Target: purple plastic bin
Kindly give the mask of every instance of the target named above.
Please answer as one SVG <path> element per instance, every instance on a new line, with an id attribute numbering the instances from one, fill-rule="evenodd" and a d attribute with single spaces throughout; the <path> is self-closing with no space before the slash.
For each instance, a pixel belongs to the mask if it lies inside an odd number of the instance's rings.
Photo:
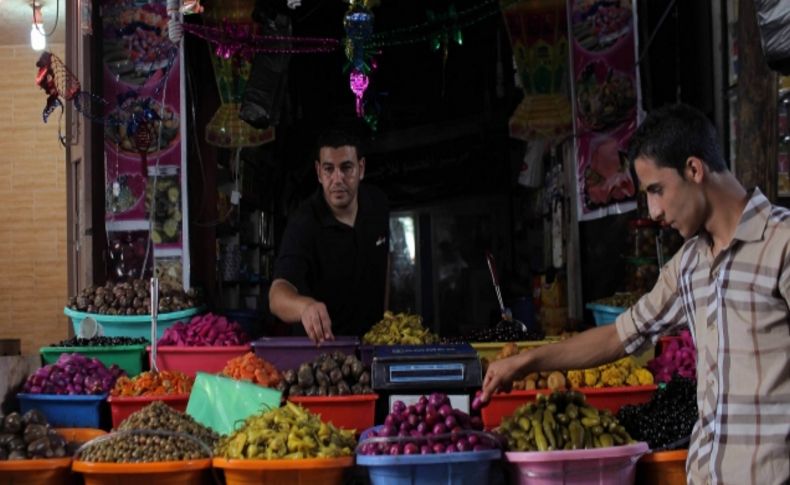
<path id="1" fill-rule="evenodd" d="M 506 459 L 514 468 L 518 476 L 518 484 L 525 485 L 634 485 L 636 464 L 640 457 L 649 451 L 647 443 L 640 442 L 635 444 L 594 449 L 538 452 L 506 452 Z"/>
<path id="2" fill-rule="evenodd" d="M 307 337 L 265 337 L 252 342 L 253 349 L 256 355 L 274 365 L 278 370 L 283 371 L 290 369 L 297 369 L 300 364 L 311 361 L 319 355 L 325 353 L 339 351 L 347 355 L 356 355 L 359 339 L 352 336 L 336 336 L 334 341 L 327 341 L 318 346 Z"/>

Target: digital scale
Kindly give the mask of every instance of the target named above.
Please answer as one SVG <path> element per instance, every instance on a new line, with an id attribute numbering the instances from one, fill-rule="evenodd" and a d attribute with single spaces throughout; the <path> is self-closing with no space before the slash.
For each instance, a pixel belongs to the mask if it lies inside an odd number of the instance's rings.
<path id="1" fill-rule="evenodd" d="M 383 422 L 384 417 L 389 413 L 393 402 L 401 400 L 408 405 L 416 402 L 420 396 L 436 392 L 447 393 L 453 407 L 468 413 L 470 406 L 470 395 L 480 388 L 482 383 L 482 368 L 477 352 L 468 343 L 456 344 L 415 345 L 401 346 L 376 346 L 371 367 L 373 388 L 381 398 L 377 401 L 376 422 Z"/>

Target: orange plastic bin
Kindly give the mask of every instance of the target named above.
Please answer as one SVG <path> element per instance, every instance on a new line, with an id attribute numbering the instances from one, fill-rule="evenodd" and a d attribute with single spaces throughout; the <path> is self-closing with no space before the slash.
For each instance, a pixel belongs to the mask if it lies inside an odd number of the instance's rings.
<path id="1" fill-rule="evenodd" d="M 355 429 L 358 434 L 374 425 L 375 407 L 378 396 L 377 394 L 366 394 L 362 395 L 354 395 L 323 397 L 308 396 L 288 397 L 289 401 L 299 404 L 313 413 L 320 415 L 323 422 L 330 422 L 341 429 Z"/>
<path id="2" fill-rule="evenodd" d="M 317 484 L 326 485 L 343 485 L 345 472 L 354 465 L 354 456 L 347 457 L 314 459 L 244 460 L 230 460 L 223 458 L 213 458 L 213 467 L 224 470 L 226 485 L 256 485 L 264 483 L 268 485 L 298 485 Z"/>
<path id="3" fill-rule="evenodd" d="M 688 453 L 688 450 L 676 450 L 674 451 L 667 451 L 650 453 L 642 456 L 637 464 L 636 471 L 636 483 L 643 485 L 686 485 L 687 481 L 685 465 Z"/>
<path id="4" fill-rule="evenodd" d="M 23 485 L 67 485 L 71 484 L 71 457 L 64 457 L 64 458 L 0 461 L 0 483 L 4 484 Z"/>
<path id="5" fill-rule="evenodd" d="M 214 374 L 222 371 L 228 361 L 253 350 L 250 344 L 235 346 L 216 346 L 196 347 L 174 346 L 157 346 L 157 367 L 162 370 L 179 371 L 194 378 L 197 372 L 202 372 Z M 147 348 L 150 357 L 150 347 Z"/>
<path id="6" fill-rule="evenodd" d="M 106 463 L 79 461 L 74 461 L 72 467 L 73 471 L 82 473 L 86 485 L 209 485 L 213 483 L 211 473 L 211 458 L 207 459 L 145 463 Z"/>
<path id="7" fill-rule="evenodd" d="M 178 411 L 185 413 L 189 398 L 188 394 L 182 395 L 143 396 L 130 397 L 112 396 L 107 399 L 110 406 L 112 422 L 113 428 L 117 428 L 121 423 L 125 419 L 130 415 L 155 401 L 161 401 Z"/>
<path id="8" fill-rule="evenodd" d="M 649 401 L 657 388 L 656 384 L 645 386 L 636 386 L 601 388 L 581 388 L 575 389 L 584 394 L 588 403 L 592 406 L 599 409 L 607 409 L 616 414 L 623 405 L 644 403 Z M 538 394 L 550 395 L 552 391 L 548 389 L 520 391 L 512 391 L 508 393 L 498 393 L 493 395 L 488 405 L 482 409 L 481 414 L 484 426 L 488 429 L 497 428 L 504 417 L 512 415 L 518 407 L 529 402 L 533 402 Z"/>

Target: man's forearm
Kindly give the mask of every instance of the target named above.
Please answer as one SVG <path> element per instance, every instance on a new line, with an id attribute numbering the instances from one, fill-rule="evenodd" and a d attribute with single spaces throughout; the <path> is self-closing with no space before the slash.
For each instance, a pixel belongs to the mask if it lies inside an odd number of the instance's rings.
<path id="1" fill-rule="evenodd" d="M 521 366 L 529 372 L 582 369 L 592 368 L 618 359 L 625 356 L 625 350 L 618 336 L 615 325 L 611 324 L 586 331 L 568 339 L 554 344 L 544 345 L 530 350 L 519 355 Z"/>
<path id="2" fill-rule="evenodd" d="M 288 323 L 296 323 L 301 321 L 301 316 L 305 308 L 316 301 L 314 299 L 307 296 L 300 295 L 295 287 L 285 279 L 278 279 L 273 282 L 269 292 L 269 303 L 271 312 L 281 320 Z"/>

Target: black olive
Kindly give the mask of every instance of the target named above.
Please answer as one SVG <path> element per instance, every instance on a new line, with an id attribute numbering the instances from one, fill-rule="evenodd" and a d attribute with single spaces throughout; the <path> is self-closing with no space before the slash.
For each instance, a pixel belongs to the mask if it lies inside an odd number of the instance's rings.
<path id="1" fill-rule="evenodd" d="M 3 427 L 4 431 L 14 434 L 21 433 L 23 424 L 21 416 L 17 412 L 13 412 L 6 416 L 3 423 Z"/>

